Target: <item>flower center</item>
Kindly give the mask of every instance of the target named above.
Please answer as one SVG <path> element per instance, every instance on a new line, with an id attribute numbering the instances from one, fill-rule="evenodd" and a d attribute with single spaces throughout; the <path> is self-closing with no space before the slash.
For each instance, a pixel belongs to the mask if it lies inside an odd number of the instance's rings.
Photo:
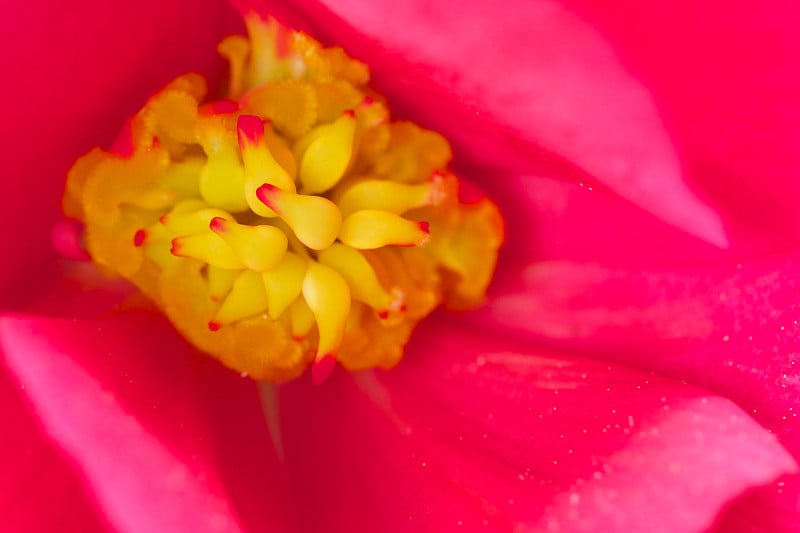
<path id="1" fill-rule="evenodd" d="M 179 77 L 150 99 L 130 121 L 111 153 L 96 149 L 76 162 L 68 178 L 64 202 L 66 215 L 84 222 L 86 247 L 94 262 L 104 271 L 127 278 L 151 298 L 190 342 L 230 367 L 260 380 L 279 381 L 294 378 L 311 365 L 314 382 L 323 380 L 337 361 L 350 370 L 396 365 L 414 326 L 442 302 L 457 310 L 480 304 L 493 271 L 502 235 L 502 221 L 495 206 L 486 198 L 466 203 L 458 197 L 462 182 L 447 168 L 452 152 L 443 137 L 407 122 L 391 122 L 385 100 L 367 86 L 369 70 L 337 48 L 324 48 L 303 34 L 290 32 L 252 15 L 246 19 L 250 39 L 235 35 L 224 40 L 218 49 L 231 63 L 226 100 L 205 101 L 205 82 L 194 73 Z"/>

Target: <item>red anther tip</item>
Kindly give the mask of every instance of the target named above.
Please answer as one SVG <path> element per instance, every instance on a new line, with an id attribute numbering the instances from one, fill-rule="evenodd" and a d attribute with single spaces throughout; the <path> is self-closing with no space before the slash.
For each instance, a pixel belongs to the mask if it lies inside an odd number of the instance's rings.
<path id="1" fill-rule="evenodd" d="M 143 229 L 139 229 L 134 235 L 133 242 L 135 247 L 141 247 L 144 243 L 146 239 L 147 235 L 146 231 Z"/>
<path id="2" fill-rule="evenodd" d="M 420 221 L 418 224 L 419 229 L 424 233 L 426 234 L 430 234 L 429 226 L 429 222 L 425 221 Z"/>
<path id="3" fill-rule="evenodd" d="M 171 244 L 170 253 L 174 255 L 179 255 L 180 247 L 180 245 L 177 239 L 172 239 Z"/>
<path id="4" fill-rule="evenodd" d="M 211 219 L 209 225 L 209 229 L 216 233 L 224 232 L 226 229 L 225 219 L 221 217 L 215 217 Z"/>
<path id="5" fill-rule="evenodd" d="M 355 111 L 351 109 L 347 109 L 349 110 L 345 110 L 342 114 L 343 116 L 347 116 L 351 118 L 355 118 Z"/>
<path id="6" fill-rule="evenodd" d="M 381 310 L 383 311 L 379 311 L 377 314 L 380 319 L 385 320 L 389 318 L 389 311 L 385 310 Z"/>
<path id="7" fill-rule="evenodd" d="M 257 144 L 264 138 L 264 125 L 262 121 L 259 117 L 252 115 L 240 115 L 237 121 L 238 138 L 240 146 L 245 143 L 252 144 Z"/>
<path id="8" fill-rule="evenodd" d="M 399 311 L 405 313 L 407 310 L 407 305 L 403 304 L 402 304 L 399 309 Z"/>
<path id="9" fill-rule="evenodd" d="M 214 332 L 219 330 L 221 326 L 218 322 L 213 321 L 209 321 L 208 324 L 208 328 L 209 330 Z"/>
<path id="10" fill-rule="evenodd" d="M 311 373 L 312 383 L 315 385 L 320 385 L 329 378 L 335 368 L 336 358 L 329 354 L 318 359 L 313 363 Z"/>
<path id="11" fill-rule="evenodd" d="M 166 225 L 168 220 L 168 215 L 161 215 L 163 216 L 159 217 L 159 221 L 162 225 Z"/>
<path id="12" fill-rule="evenodd" d="M 269 207 L 272 208 L 274 194 L 280 189 L 274 185 L 267 183 L 263 183 L 256 191 L 256 197 L 263 203 Z"/>
<path id="13" fill-rule="evenodd" d="M 362 101 L 362 105 L 365 106 L 369 106 L 373 104 L 374 102 L 373 98 L 372 98 L 369 96 L 365 96 Z"/>

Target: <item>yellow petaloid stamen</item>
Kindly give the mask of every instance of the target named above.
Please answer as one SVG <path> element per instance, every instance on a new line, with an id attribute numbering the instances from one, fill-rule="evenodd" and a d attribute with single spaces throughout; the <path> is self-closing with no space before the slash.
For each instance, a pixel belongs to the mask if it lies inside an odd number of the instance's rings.
<path id="1" fill-rule="evenodd" d="M 362 253 L 353 248 L 337 243 L 319 253 L 319 262 L 336 270 L 345 280 L 350 288 L 351 295 L 354 299 L 367 304 L 377 311 L 379 316 L 385 319 L 389 317 L 390 313 L 401 311 L 404 305 L 402 292 L 396 288 L 390 292 L 383 288 L 374 269 Z"/>
<path id="2" fill-rule="evenodd" d="M 346 217 L 342 223 L 339 238 L 346 245 L 359 249 L 377 249 L 388 245 L 403 246 L 422 246 L 428 241 L 429 237 L 428 223 L 411 221 L 389 212 L 378 210 L 360 210 Z"/>
<path id="3" fill-rule="evenodd" d="M 364 179 L 356 182 L 345 189 L 337 203 L 344 217 L 356 211 L 368 209 L 379 210 L 397 214 L 401 214 L 412 209 L 423 207 L 427 205 L 439 205 L 446 197 L 447 193 L 444 176 L 437 173 L 426 183 L 412 185 L 377 179 Z"/>
<path id="4" fill-rule="evenodd" d="M 303 192 L 307 194 L 316 194 L 325 192 L 332 188 L 343 176 L 351 160 L 356 124 L 354 112 L 350 111 L 345 113 L 332 124 L 319 127 L 310 133 L 307 141 L 301 140 L 299 144 L 307 144 L 301 158 L 300 177 L 303 187 Z"/>
<path id="5" fill-rule="evenodd" d="M 282 259 L 274 268 L 263 274 L 264 283 L 267 289 L 269 317 L 274 320 L 278 319 L 291 304 L 301 294 L 306 268 L 306 262 L 296 254 L 287 252 Z"/>
<path id="6" fill-rule="evenodd" d="M 305 245 L 314 250 L 321 250 L 330 246 L 336 238 L 342 223 L 340 211 L 336 205 L 324 197 L 302 195 L 284 191 L 268 183 L 261 186 L 256 192 L 257 198 L 281 217 L 291 228 L 299 240 Z"/>
<path id="7" fill-rule="evenodd" d="M 329 363 L 335 359 L 337 351 L 341 342 L 347 317 L 350 311 L 350 292 L 346 281 L 334 270 L 326 266 L 312 262 L 307 269 L 305 278 L 302 285 L 302 293 L 312 312 L 319 328 L 319 339 L 316 353 L 313 379 L 316 383 L 325 379 L 332 368 Z"/>
<path id="8" fill-rule="evenodd" d="M 267 225 L 259 225 L 255 226 L 241 225 L 221 217 L 216 217 L 211 220 L 209 227 L 212 231 L 223 238 L 248 269 L 258 272 L 267 272 L 279 263 L 286 251 L 288 244 L 288 239 L 282 231 L 275 227 Z"/>
<path id="9" fill-rule="evenodd" d="M 232 64 L 228 92 L 221 100 L 206 100 L 206 85 L 198 75 L 181 76 L 152 98 L 130 122 L 130 138 L 119 154 L 95 150 L 76 163 L 69 175 L 64 201 L 65 213 L 85 222 L 87 250 L 95 263 L 132 281 L 162 310 L 189 341 L 227 365 L 254 378 L 277 382 L 294 378 L 311 366 L 313 382 L 322 382 L 337 362 L 349 370 L 396 365 L 415 325 L 441 304 L 460 309 L 480 304 L 491 276 L 504 229 L 497 209 L 486 197 L 466 204 L 459 199 L 459 180 L 447 168 L 452 152 L 443 137 L 407 122 L 391 122 L 387 103 L 368 86 L 369 70 L 337 48 L 326 49 L 302 34 L 283 31 L 274 23 L 251 15 L 245 20 L 251 37 L 228 37 L 218 49 Z"/>
<path id="10" fill-rule="evenodd" d="M 260 118 L 252 115 L 244 115 L 238 118 L 238 138 L 245 169 L 245 195 L 249 206 L 256 214 L 266 217 L 276 216 L 274 211 L 261 202 L 256 195 L 258 188 L 265 183 L 293 193 L 296 189 L 294 181 L 285 170 L 275 159 L 267 144 L 264 129 L 264 125 Z"/>

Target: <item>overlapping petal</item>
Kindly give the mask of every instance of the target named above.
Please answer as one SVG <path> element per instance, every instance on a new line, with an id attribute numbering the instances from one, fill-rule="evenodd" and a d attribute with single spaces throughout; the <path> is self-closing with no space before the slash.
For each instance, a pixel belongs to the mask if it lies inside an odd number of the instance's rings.
<path id="1" fill-rule="evenodd" d="M 732 399 L 782 438 L 795 456 L 800 456 L 800 427 L 796 411 L 800 398 L 800 370 L 797 363 L 800 328 L 800 307 L 797 296 L 800 283 L 800 255 L 795 251 L 785 254 L 705 268 L 640 269 L 564 261 L 537 263 L 521 268 L 518 278 L 524 280 L 524 289 L 516 283 L 506 291 L 501 284 L 485 309 L 468 318 L 486 327 L 558 345 L 565 349 L 625 363 L 695 383 Z"/>
<path id="2" fill-rule="evenodd" d="M 291 515 L 280 485 L 283 478 L 263 417 L 255 384 L 230 373 L 193 351 L 162 318 L 149 314 L 133 313 L 95 322 L 8 316 L 0 319 L 0 343 L 4 363 L 31 403 L 32 411 L 54 443 L 73 460 L 105 518 L 119 531 L 218 531 L 259 530 L 268 523 L 271 531 L 289 530 Z"/>
<path id="3" fill-rule="evenodd" d="M 314 388 L 301 382 L 288 385 L 280 396 L 287 462 L 296 496 L 313 500 L 316 511 L 303 516 L 307 530 L 352 531 L 369 529 L 441 531 L 450 530 L 497 530 L 636 531 L 698 531 L 712 524 L 718 507 L 747 487 L 772 481 L 779 472 L 795 471 L 796 463 L 777 441 L 730 402 L 689 386 L 624 367 L 525 348 L 489 337 L 472 334 L 441 321 L 425 324 L 417 334 L 404 364 L 390 373 L 339 374 L 327 387 Z M 341 513 L 344 507 L 355 507 L 359 512 Z"/>

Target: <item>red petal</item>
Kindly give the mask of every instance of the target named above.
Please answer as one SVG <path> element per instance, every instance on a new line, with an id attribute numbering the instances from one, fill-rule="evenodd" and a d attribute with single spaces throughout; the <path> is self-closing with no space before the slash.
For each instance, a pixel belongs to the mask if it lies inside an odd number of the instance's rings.
<path id="1" fill-rule="evenodd" d="M 569 531 L 695 531 L 709 526 L 722 505 L 748 487 L 771 481 L 784 472 L 797 470 L 795 462 L 776 440 L 730 402 L 687 386 L 623 367 L 531 351 L 465 332 L 442 321 L 425 323 L 416 333 L 406 359 L 396 370 L 352 375 L 341 371 L 320 388 L 299 381 L 282 388 L 281 401 L 286 455 L 296 496 L 313 503 L 314 511 L 303 516 L 307 530 L 346 531 L 450 530 L 523 529 L 545 530 L 549 527 Z"/>
<path id="2" fill-rule="evenodd" d="M 127 117 L 137 110 L 149 95 L 175 76 L 190 69 L 213 75 L 221 65 L 214 49 L 219 38 L 242 24 L 233 20 L 232 10 L 223 2 L 198 5 L 181 0 L 122 2 L 102 6 L 92 0 L 77 0 L 69 3 L 35 0 L 4 6 L 5 15 L 0 20 L 0 47 L 7 52 L 0 55 L 0 72 L 5 73 L 0 89 L 3 123 L 0 133 L 0 144 L 3 148 L 0 204 L 6 224 L 3 234 L 5 252 L 0 267 L 0 291 L 27 268 L 28 261 L 47 255 L 50 247 L 50 229 L 58 217 L 66 173 L 75 159 L 96 145 L 109 145 Z"/>
<path id="3" fill-rule="evenodd" d="M 800 403 L 800 371 L 796 364 L 800 327 L 798 296 L 800 289 L 800 250 L 789 254 L 712 268 L 676 269 L 632 269 L 586 263 L 554 262 L 531 265 L 498 281 L 492 298 L 483 310 L 464 317 L 473 324 L 507 335 L 527 336 L 571 350 L 613 360 L 691 382 L 731 398 L 782 439 L 795 456 L 800 458 L 800 426 L 795 411 Z"/>
<path id="4" fill-rule="evenodd" d="M 264 6 L 292 22 L 306 18 L 315 32 L 332 44 L 341 45 L 370 65 L 375 84 L 386 92 L 397 106 L 455 141 L 463 162 L 469 160 L 530 170 L 537 168 L 574 176 L 577 170 L 594 176 L 616 192 L 684 230 L 720 245 L 727 242 L 719 217 L 696 197 L 684 182 L 683 167 L 652 95 L 628 70 L 602 35 L 556 1 L 518 2 L 488 5 L 478 0 L 459 1 L 455 17 L 453 2 L 421 0 L 397 3 L 372 2 L 368 4 L 346 0 L 325 0 L 288 5 L 269 1 L 241 1 L 237 4 Z M 564 159 L 559 165 L 542 154 L 549 151 Z M 495 184 L 490 189 L 502 195 L 503 184 Z"/>
<path id="5" fill-rule="evenodd" d="M 8 369 L 17 377 L 48 435 L 81 467 L 88 487 L 110 522 L 121 531 L 203 531 L 251 529 L 266 523 L 273 531 L 287 530 L 286 502 L 280 489 L 280 467 L 268 444 L 270 436 L 263 422 L 257 391 L 252 383 L 230 373 L 204 357 L 197 356 L 161 319 L 139 313 L 106 320 L 81 322 L 19 317 L 0 318 L 0 340 Z"/>

